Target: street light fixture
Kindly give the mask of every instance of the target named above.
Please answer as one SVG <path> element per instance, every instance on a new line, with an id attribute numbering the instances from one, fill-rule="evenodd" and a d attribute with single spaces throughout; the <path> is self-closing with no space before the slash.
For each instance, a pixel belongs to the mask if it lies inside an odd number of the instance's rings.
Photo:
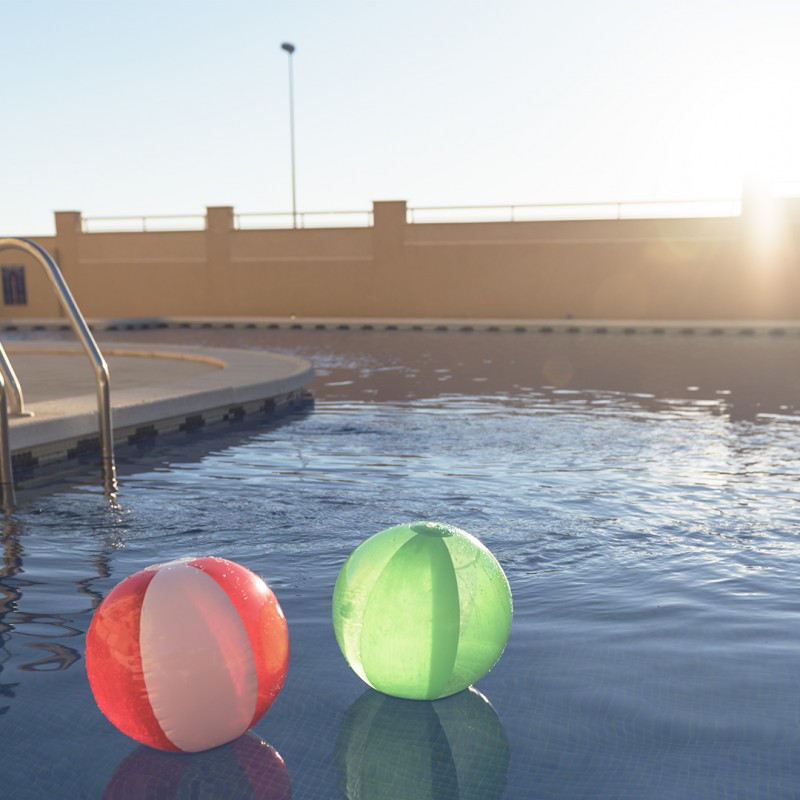
<path id="1" fill-rule="evenodd" d="M 296 187 L 295 166 L 295 143 L 294 120 L 293 75 L 293 54 L 296 49 L 294 45 L 288 42 L 281 43 L 281 48 L 288 53 L 289 61 L 289 92 L 290 114 L 291 157 L 292 185 L 293 228 L 297 229 Z"/>

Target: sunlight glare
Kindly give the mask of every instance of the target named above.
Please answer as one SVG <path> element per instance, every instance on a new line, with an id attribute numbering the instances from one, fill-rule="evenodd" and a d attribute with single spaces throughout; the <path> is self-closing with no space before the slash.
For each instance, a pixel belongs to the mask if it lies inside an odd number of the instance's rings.
<path id="1" fill-rule="evenodd" d="M 776 40 L 776 32 L 769 38 L 753 31 L 726 42 L 708 53 L 708 61 L 702 65 L 695 64 L 696 73 L 685 77 L 695 84 L 691 89 L 690 110 L 697 114 L 696 136 L 714 170 L 739 182 L 755 177 L 761 182 L 769 182 L 780 195 L 780 186 L 800 178 L 800 156 L 797 145 L 800 140 L 800 114 L 793 99 L 795 93 L 794 78 L 800 73 L 800 51 Z"/>

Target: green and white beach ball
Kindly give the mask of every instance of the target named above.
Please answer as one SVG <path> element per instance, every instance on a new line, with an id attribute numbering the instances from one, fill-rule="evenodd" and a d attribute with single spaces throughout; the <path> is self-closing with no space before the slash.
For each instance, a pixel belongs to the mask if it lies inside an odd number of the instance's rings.
<path id="1" fill-rule="evenodd" d="M 451 525 L 433 522 L 416 522 L 393 527 L 373 535 L 355 549 L 341 569 L 333 594 L 333 624 L 338 643 L 350 667 L 370 686 L 388 695 L 413 699 L 437 699 L 461 691 L 485 675 L 496 664 L 508 640 L 512 617 L 512 598 L 506 575 L 490 551 L 473 536 Z"/>

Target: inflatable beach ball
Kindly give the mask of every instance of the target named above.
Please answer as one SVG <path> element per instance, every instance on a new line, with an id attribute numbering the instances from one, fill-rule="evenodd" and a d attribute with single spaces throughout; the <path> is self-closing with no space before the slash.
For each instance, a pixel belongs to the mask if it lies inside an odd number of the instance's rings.
<path id="1" fill-rule="evenodd" d="M 366 683 L 385 694 L 409 699 L 435 699 L 457 693 L 485 675 L 499 659 L 508 639 L 512 617 L 512 597 L 504 571 L 489 550 L 470 534 L 450 525 L 428 521 L 398 525 L 376 534 L 358 546 L 345 563 L 336 582 L 333 599 L 333 623 L 337 641 L 348 663 Z"/>
<path id="2" fill-rule="evenodd" d="M 86 667 L 92 692 L 101 711 L 122 732 L 140 742 L 162 750 L 194 752 L 216 747 L 242 735 L 259 720 L 276 698 L 284 682 L 290 656 L 287 623 L 277 599 L 261 578 L 242 566 L 220 558 L 208 557 L 178 560 L 149 567 L 121 581 L 97 608 L 87 635 Z"/>

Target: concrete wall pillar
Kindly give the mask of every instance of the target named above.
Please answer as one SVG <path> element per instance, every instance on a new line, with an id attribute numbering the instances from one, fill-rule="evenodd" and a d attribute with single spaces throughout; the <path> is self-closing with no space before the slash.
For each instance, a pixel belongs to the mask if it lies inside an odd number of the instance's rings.
<path id="1" fill-rule="evenodd" d="M 78 211 L 56 211 L 55 216 L 56 235 L 52 255 L 71 291 L 76 296 L 76 300 L 80 305 L 80 289 L 76 294 L 76 284 L 80 284 L 81 275 L 80 266 L 80 239 L 82 235 L 82 213 Z M 57 298 L 56 293 L 52 292 L 58 316 L 65 316 L 66 314 Z"/>
<path id="2" fill-rule="evenodd" d="M 75 278 L 77 274 L 80 251 L 80 238 L 82 234 L 82 213 L 77 211 L 56 211 L 55 216 L 56 236 L 53 256 L 68 284 L 71 278 Z"/>
<path id="3" fill-rule="evenodd" d="M 219 309 L 219 314 L 235 314 L 237 310 L 235 277 L 231 260 L 232 238 L 235 228 L 233 207 L 224 206 L 220 207 L 206 207 L 206 259 L 204 280 L 207 292 L 207 308 Z"/>
<path id="4" fill-rule="evenodd" d="M 373 203 L 373 263 L 375 278 L 374 296 L 375 308 L 375 315 L 402 315 L 404 300 L 408 287 L 405 241 L 407 221 L 406 201 L 378 201 Z"/>

